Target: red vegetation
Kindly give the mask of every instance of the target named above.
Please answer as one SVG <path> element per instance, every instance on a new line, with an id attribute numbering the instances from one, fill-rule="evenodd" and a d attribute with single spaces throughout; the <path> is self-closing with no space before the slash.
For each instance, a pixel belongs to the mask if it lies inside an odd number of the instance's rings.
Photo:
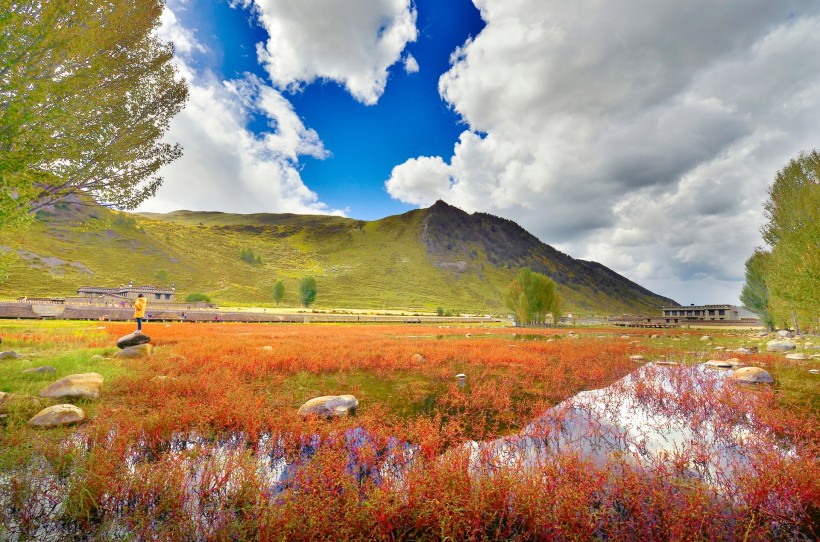
<path id="1" fill-rule="evenodd" d="M 131 372 L 108 387 L 94 419 L 63 441 L 57 453 L 46 435 L 28 441 L 46 460 L 22 467 L 13 476 L 13 511 L 0 516 L 28 537 L 48 531 L 93 533 L 102 538 L 134 534 L 138 540 L 452 539 L 587 540 L 814 539 L 820 496 L 820 424 L 812 411 L 783 409 L 773 390 L 752 390 L 754 427 L 777 434 L 783 448 L 754 450 L 755 463 L 736 481 L 731 495 L 682 474 L 690 457 L 639 471 L 617 456 L 601 467 L 571 452 L 556 454 L 535 467 L 513 466 L 488 476 L 471 474 L 469 440 L 486 440 L 517 432 L 552 406 L 584 390 L 606 387 L 638 367 L 627 356 L 636 352 L 627 339 L 597 338 L 600 330 L 547 343 L 555 330 L 539 330 L 521 341 L 512 329 L 452 328 L 400 326 L 179 324 L 164 328 L 157 324 L 146 329 L 157 349 L 153 358 L 123 361 Z M 697 417 L 717 408 L 728 425 L 744 394 L 718 389 L 697 394 L 682 384 L 671 393 L 641 387 L 640 401 L 664 407 L 674 394 L 681 416 Z M 357 395 L 360 406 L 355 416 L 329 420 L 297 417 L 296 408 L 311 396 L 346 393 Z M 131 329 L 124 325 L 109 328 L 111 342 Z M 681 352 L 653 350 L 648 344 L 640 351 L 682 356 Z M 454 374 L 466 373 L 468 386 L 459 387 Z M 288 477 L 276 477 L 287 464 Z"/>

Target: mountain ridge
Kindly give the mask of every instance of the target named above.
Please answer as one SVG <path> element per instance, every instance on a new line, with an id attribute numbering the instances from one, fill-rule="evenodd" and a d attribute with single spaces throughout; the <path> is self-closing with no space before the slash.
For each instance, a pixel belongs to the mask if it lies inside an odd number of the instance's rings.
<path id="1" fill-rule="evenodd" d="M 558 284 L 567 312 L 655 314 L 660 306 L 676 304 L 596 262 L 579 261 L 549 246 L 513 221 L 485 213 L 467 213 L 440 200 L 429 207 L 370 221 L 330 215 L 267 214 L 238 214 L 181 210 L 168 213 L 125 213 L 64 202 L 43 211 L 16 247 L 9 233 L 0 237 L 0 247 L 13 247 L 21 256 L 0 288 L 0 295 L 72 295 L 81 284 L 156 283 L 161 269 L 180 294 L 204 292 L 220 304 L 272 304 L 271 288 L 278 279 L 286 283 L 285 306 L 298 304 L 298 280 L 305 275 L 315 275 L 319 283 L 318 306 L 332 308 L 400 308 L 432 311 L 437 307 L 468 312 L 507 312 L 502 303 L 503 292 L 520 267 L 526 266 L 550 276 Z M 240 253 L 251 250 L 260 262 L 251 264 L 240 259 Z"/>

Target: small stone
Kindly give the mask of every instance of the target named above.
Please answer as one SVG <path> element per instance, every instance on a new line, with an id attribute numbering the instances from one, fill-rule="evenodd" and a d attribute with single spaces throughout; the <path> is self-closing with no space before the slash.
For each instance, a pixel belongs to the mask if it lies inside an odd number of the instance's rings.
<path id="1" fill-rule="evenodd" d="M 127 347 L 113 354 L 115 358 L 134 358 L 150 356 L 153 350 L 152 345 L 146 343 L 133 346 Z"/>
<path id="2" fill-rule="evenodd" d="M 628 339 L 631 337 L 628 335 L 621 335 L 620 338 L 623 339 Z"/>
<path id="3" fill-rule="evenodd" d="M 650 337 L 650 339 L 657 339 L 661 337 L 661 335 L 657 334 L 652 334 Z"/>
<path id="4" fill-rule="evenodd" d="M 631 361 L 638 362 L 643 362 L 645 361 L 645 357 L 642 355 L 632 355 L 628 357 Z"/>
<path id="5" fill-rule="evenodd" d="M 808 372 L 811 374 L 820 374 L 820 370 L 816 369 L 810 369 Z"/>
<path id="6" fill-rule="evenodd" d="M 469 333 L 465 334 L 466 339 L 467 338 L 469 338 L 473 335 Z"/>
<path id="7" fill-rule="evenodd" d="M 272 351 L 273 349 L 273 347 L 268 345 L 262 347 L 262 350 L 268 351 Z"/>
<path id="8" fill-rule="evenodd" d="M 52 366 L 42 366 L 34 368 L 28 368 L 23 370 L 22 373 L 26 374 L 37 373 L 42 373 L 40 374 L 49 373 L 56 374 L 58 370 Z"/>
<path id="9" fill-rule="evenodd" d="M 150 380 L 160 382 L 172 381 L 176 380 L 176 377 L 169 376 L 165 375 L 159 375 L 154 377 Z"/>
<path id="10" fill-rule="evenodd" d="M 117 346 L 122 349 L 143 344 L 146 344 L 150 342 L 150 337 L 140 332 L 135 332 L 124 336 L 117 340 Z"/>
<path id="11" fill-rule="evenodd" d="M 747 355 L 758 353 L 758 347 L 753 347 L 743 346 L 735 350 L 735 353 Z"/>
<path id="12" fill-rule="evenodd" d="M 86 417 L 84 412 L 79 408 L 70 404 L 60 404 L 51 406 L 44 409 L 39 412 L 28 421 L 28 425 L 39 427 L 52 427 L 77 423 L 83 421 Z"/>
<path id="13" fill-rule="evenodd" d="M 809 359 L 807 358 L 809 357 L 802 353 L 787 353 L 785 356 L 786 359 L 793 360 L 804 360 Z"/>
<path id="14" fill-rule="evenodd" d="M 96 354 L 90 358 L 90 361 L 97 362 L 103 361 L 106 359 L 102 355 Z"/>
<path id="15" fill-rule="evenodd" d="M 787 330 L 780 330 L 776 333 L 776 337 L 782 339 L 794 338 L 794 334 L 791 331 Z"/>
<path id="16" fill-rule="evenodd" d="M 786 341 L 776 340 L 767 342 L 767 351 L 772 352 L 782 352 L 796 349 L 796 344 L 792 342 Z"/>
<path id="17" fill-rule="evenodd" d="M 700 341 L 709 341 L 713 340 L 711 336 L 707 335 L 705 335 L 699 338 Z"/>
<path id="18" fill-rule="evenodd" d="M 721 351 L 725 350 L 725 347 L 721 346 L 717 346 L 712 349 L 716 351 Z"/>
<path id="19" fill-rule="evenodd" d="M 702 364 L 705 366 L 711 368 L 731 368 L 732 364 L 726 360 L 710 360 Z"/>
<path id="20" fill-rule="evenodd" d="M 416 363 L 421 363 L 425 362 L 425 358 L 420 354 L 417 353 L 412 356 L 412 360 Z"/>
<path id="21" fill-rule="evenodd" d="M 751 383 L 755 384 L 762 383 L 770 384 L 774 382 L 773 379 L 769 373 L 763 369 L 756 367 L 746 367 L 735 370 L 731 376 L 733 379 L 741 383 Z"/>
<path id="22" fill-rule="evenodd" d="M 0 352 L 0 359 L 20 359 L 21 357 L 20 355 L 13 351 L 6 351 L 4 352 Z"/>
<path id="23" fill-rule="evenodd" d="M 354 410 L 358 407 L 358 400 L 352 395 L 341 395 L 339 396 L 323 396 L 310 399 L 299 408 L 298 414 L 302 416 L 307 416 L 314 415 L 330 417 L 337 416 L 343 416 Z"/>
<path id="24" fill-rule="evenodd" d="M 97 373 L 73 374 L 65 377 L 43 389 L 40 393 L 40 397 L 58 398 L 67 397 L 71 397 L 91 399 L 97 399 L 103 384 L 103 376 Z"/>

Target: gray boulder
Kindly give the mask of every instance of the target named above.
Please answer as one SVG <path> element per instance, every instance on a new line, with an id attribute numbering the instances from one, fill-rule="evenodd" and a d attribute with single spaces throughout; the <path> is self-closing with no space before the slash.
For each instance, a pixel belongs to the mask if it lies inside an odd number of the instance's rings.
<path id="1" fill-rule="evenodd" d="M 150 337 L 142 333 L 138 332 L 135 332 L 128 335 L 124 336 L 117 340 L 117 346 L 122 349 L 143 344 L 146 344 L 150 342 Z"/>
<path id="2" fill-rule="evenodd" d="M 772 352 L 783 352 L 796 349 L 796 344 L 788 341 L 780 340 L 774 340 L 767 343 L 767 351 Z"/>
<path id="3" fill-rule="evenodd" d="M 776 337 L 780 339 L 785 339 L 792 338 L 795 336 L 794 335 L 791 331 L 787 330 L 781 330 L 776 333 Z"/>
<path id="4" fill-rule="evenodd" d="M 20 355 L 13 351 L 6 351 L 4 352 L 0 352 L 0 359 L 20 359 L 21 357 Z"/>
<path id="5" fill-rule="evenodd" d="M 103 384 L 103 376 L 97 373 L 85 373 L 81 374 L 68 375 L 40 391 L 40 397 L 49 398 L 56 398 L 69 397 L 91 399 L 97 399 Z"/>
<path id="6" fill-rule="evenodd" d="M 27 374 L 35 373 L 44 374 L 48 373 L 51 374 L 56 374 L 57 370 L 52 366 L 42 366 L 34 368 L 28 368 L 23 370 L 22 373 Z"/>
<path id="7" fill-rule="evenodd" d="M 153 350 L 152 345 L 145 343 L 124 348 L 113 355 L 116 358 L 137 358 L 150 356 Z"/>

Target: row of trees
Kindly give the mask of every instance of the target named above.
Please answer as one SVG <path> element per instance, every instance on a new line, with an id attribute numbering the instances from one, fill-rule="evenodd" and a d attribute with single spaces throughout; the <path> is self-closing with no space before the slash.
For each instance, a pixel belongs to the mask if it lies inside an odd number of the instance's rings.
<path id="1" fill-rule="evenodd" d="M 521 325 L 545 323 L 549 315 L 552 319 L 556 324 L 560 314 L 560 299 L 556 291 L 555 282 L 544 274 L 534 272 L 527 267 L 520 269 L 515 279 L 510 283 L 505 292 L 505 305 L 512 311 L 517 323 Z"/>
<path id="2" fill-rule="evenodd" d="M 764 206 L 764 212 L 768 221 L 762 229 L 763 238 L 769 248 L 757 248 L 745 265 L 746 281 L 741 294 L 741 301 L 747 309 L 759 315 L 770 328 L 779 325 L 787 326 L 801 322 L 816 327 L 820 313 L 820 152 L 814 151 L 801 153 L 778 172 L 768 192 L 769 197 Z"/>
<path id="3" fill-rule="evenodd" d="M 317 283 L 315 277 L 311 276 L 305 276 L 300 280 L 299 291 L 300 302 L 302 306 L 307 307 L 314 303 L 318 292 Z M 277 305 L 284 299 L 285 293 L 285 288 L 284 284 L 280 279 L 273 285 L 273 299 Z"/>

